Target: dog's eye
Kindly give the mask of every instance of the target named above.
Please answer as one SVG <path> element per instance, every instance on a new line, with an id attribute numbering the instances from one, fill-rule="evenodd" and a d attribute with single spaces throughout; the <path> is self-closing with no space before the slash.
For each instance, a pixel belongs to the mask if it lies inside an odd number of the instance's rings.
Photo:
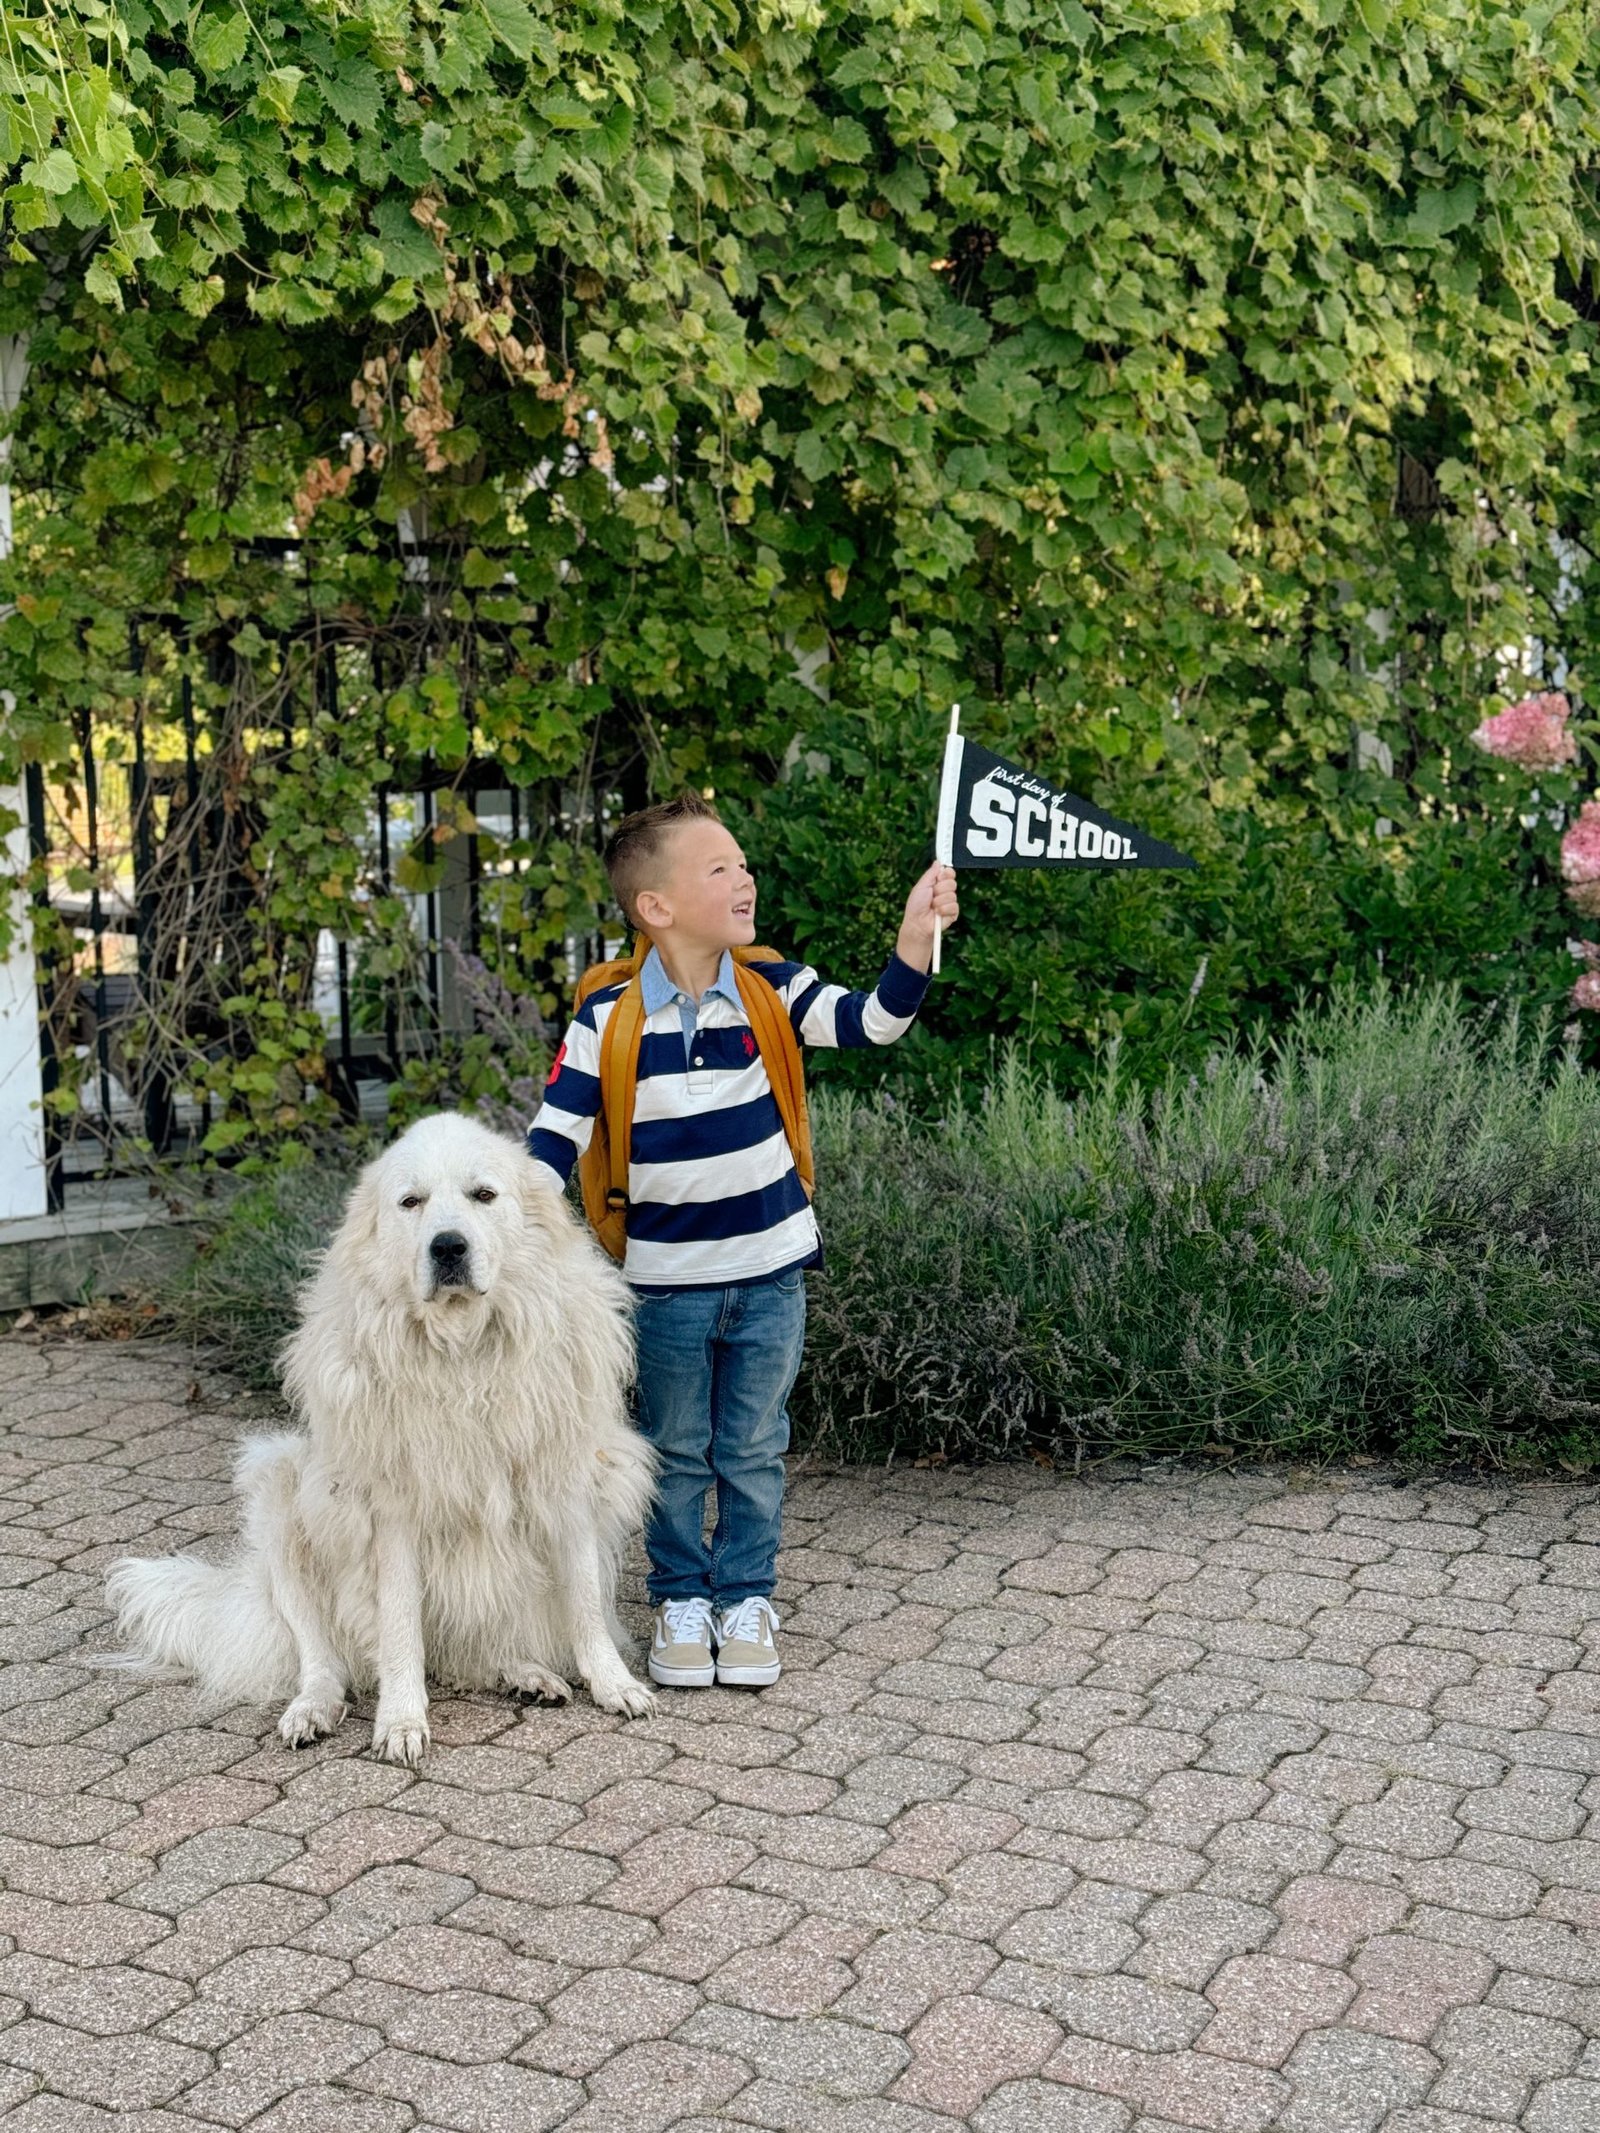
<path id="1" fill-rule="evenodd" d="M 423 1204 L 422 1196 L 413 1193 L 403 1197 L 399 1204 L 405 1210 L 414 1210 Z"/>
<path id="2" fill-rule="evenodd" d="M 482 1204 L 489 1204 L 496 1200 L 498 1195 L 495 1189 L 487 1187 L 481 1187 L 473 1190 L 470 1196 L 473 1200 Z"/>

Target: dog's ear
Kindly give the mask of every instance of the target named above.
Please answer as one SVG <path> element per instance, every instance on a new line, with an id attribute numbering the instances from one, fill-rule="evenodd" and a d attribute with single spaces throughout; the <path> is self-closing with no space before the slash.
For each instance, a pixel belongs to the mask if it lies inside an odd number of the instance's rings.
<path id="1" fill-rule="evenodd" d="M 531 1160 L 524 1160 L 518 1175 L 518 1191 L 525 1222 L 546 1238 L 557 1239 L 571 1227 L 572 1218 L 566 1200 L 548 1171 L 543 1171 Z"/>
<path id="2" fill-rule="evenodd" d="M 343 1218 L 330 1244 L 329 1256 L 347 1263 L 356 1262 L 373 1248 L 377 1240 L 381 1206 L 381 1193 L 378 1175 L 381 1159 L 365 1166 L 358 1177 L 346 1206 Z"/>

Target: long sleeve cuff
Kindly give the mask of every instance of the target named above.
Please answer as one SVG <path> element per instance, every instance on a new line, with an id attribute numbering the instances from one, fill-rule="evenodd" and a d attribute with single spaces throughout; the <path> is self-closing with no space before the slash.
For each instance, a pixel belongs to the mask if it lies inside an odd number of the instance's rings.
<path id="1" fill-rule="evenodd" d="M 537 1168 L 548 1173 L 550 1181 L 558 1192 L 564 1190 L 576 1162 L 577 1152 L 573 1142 L 560 1133 L 535 1126 L 527 1134 L 527 1149 Z"/>
<path id="2" fill-rule="evenodd" d="M 886 1013 L 899 1020 L 908 1020 L 916 1015 L 926 994 L 930 980 L 929 974 L 915 970 L 896 954 L 892 955 L 878 983 L 877 997 Z"/>

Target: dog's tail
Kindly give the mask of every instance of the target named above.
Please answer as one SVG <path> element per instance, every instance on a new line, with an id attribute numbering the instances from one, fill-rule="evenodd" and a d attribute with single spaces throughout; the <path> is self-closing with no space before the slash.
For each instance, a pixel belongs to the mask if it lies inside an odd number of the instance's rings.
<path id="1" fill-rule="evenodd" d="M 193 1679 L 210 1706 L 270 1700 L 278 1694 L 288 1671 L 289 1641 L 283 1624 L 244 1560 L 215 1565 L 189 1555 L 154 1560 L 122 1559 L 109 1572 L 106 1589 L 124 1651 L 102 1656 L 100 1663 L 162 1680 Z"/>
<path id="2" fill-rule="evenodd" d="M 125 1651 L 103 1656 L 98 1662 L 157 1679 L 194 1679 L 210 1708 L 275 1701 L 293 1692 L 294 1651 L 291 1637 L 255 1564 L 240 1557 L 219 1566 L 188 1555 L 154 1560 L 122 1559 L 108 1573 L 106 1592 Z"/>
<path id="3" fill-rule="evenodd" d="M 297 1660 L 291 1632 L 273 1602 L 269 1554 L 259 1528 L 270 1527 L 274 1496 L 292 1488 L 294 1439 L 258 1439 L 245 1445 L 238 1475 L 246 1506 L 244 1547 L 220 1565 L 183 1555 L 151 1560 L 123 1558 L 108 1573 L 106 1592 L 125 1651 L 100 1656 L 98 1663 L 158 1679 L 194 1679 L 209 1708 L 276 1701 L 293 1693 Z"/>

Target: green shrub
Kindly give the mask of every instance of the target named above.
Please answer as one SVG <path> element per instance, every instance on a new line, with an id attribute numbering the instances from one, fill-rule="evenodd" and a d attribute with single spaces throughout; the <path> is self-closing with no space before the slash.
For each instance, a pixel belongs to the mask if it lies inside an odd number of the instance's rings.
<path id="1" fill-rule="evenodd" d="M 278 1384 L 277 1354 L 295 1323 L 297 1295 L 337 1223 L 354 1176 L 353 1166 L 330 1162 L 273 1171 L 232 1198 L 216 1231 L 204 1239 L 194 1263 L 161 1295 L 158 1330 L 206 1343 L 218 1362 L 258 1389 L 271 1390 Z"/>
<path id="2" fill-rule="evenodd" d="M 795 1406 L 799 1441 L 850 1457 L 1044 1451 L 1054 1456 L 1230 1451 L 1305 1459 L 1381 1450 L 1417 1459 L 1559 1460 L 1582 1466 L 1600 1452 L 1596 1320 L 1600 1241 L 1600 1089 L 1568 1059 L 1541 1077 L 1542 1029 L 1472 1018 L 1451 992 L 1387 995 L 1298 1016 L 1271 1049 L 1237 1046 L 1151 1095 L 1127 1082 L 1113 1049 L 1094 1084 L 1069 1101 L 1010 1053 L 983 1091 L 920 1127 L 889 1097 L 822 1095 L 817 1107 L 827 1274 L 813 1283 L 809 1356 Z"/>
<path id="3" fill-rule="evenodd" d="M 797 1445 L 847 1458 L 1231 1453 L 1305 1460 L 1383 1452 L 1410 1460 L 1589 1465 L 1600 1458 L 1600 1087 L 1567 1056 L 1551 1069 L 1545 1030 L 1464 1008 L 1452 992 L 1345 998 L 1293 1018 L 1273 1046 L 1237 1044 L 1151 1094 L 1126 1075 L 1115 1047 L 1080 1096 L 1062 1096 L 1014 1050 L 930 1122 L 895 1093 L 818 1090 L 815 1105 L 827 1269 L 811 1280 L 811 1336 L 795 1403 Z M 170 1326 L 218 1345 L 222 1359 L 257 1385 L 271 1385 L 296 1286 L 335 1224 L 351 1175 L 333 1164 L 270 1176 L 240 1194 L 168 1310 Z"/>

